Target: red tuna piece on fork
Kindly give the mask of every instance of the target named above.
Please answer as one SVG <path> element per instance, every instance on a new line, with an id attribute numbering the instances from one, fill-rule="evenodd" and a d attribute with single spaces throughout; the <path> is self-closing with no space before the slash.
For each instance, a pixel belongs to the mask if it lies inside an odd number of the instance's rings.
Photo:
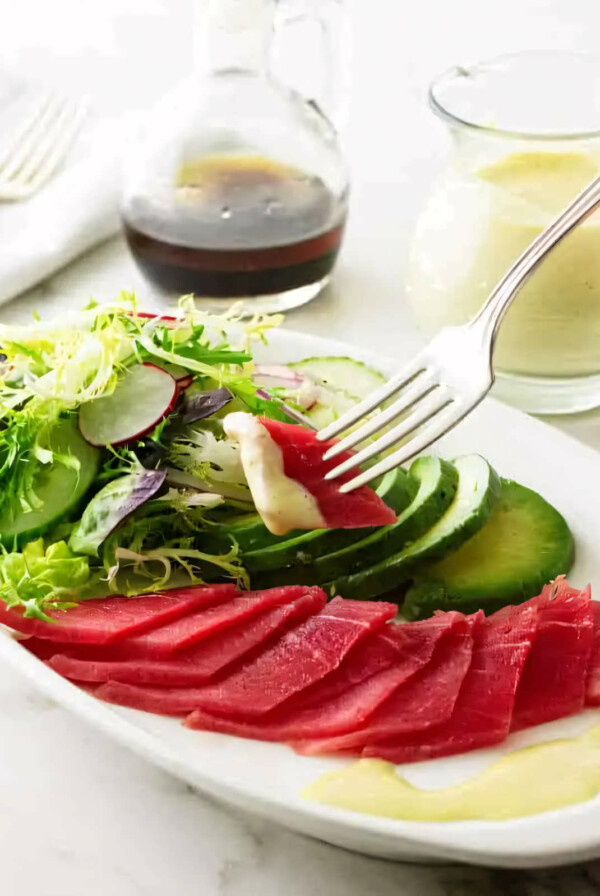
<path id="1" fill-rule="evenodd" d="M 355 470 L 341 476 L 335 481 L 324 480 L 325 475 L 343 461 L 353 456 L 354 452 L 343 452 L 329 461 L 323 460 L 323 456 L 336 442 L 319 442 L 315 431 L 267 418 L 261 418 L 261 422 L 282 451 L 285 475 L 301 483 L 317 500 L 327 528 L 350 528 L 391 524 L 396 523 L 396 515 L 370 487 L 364 486 L 346 494 L 340 493 L 339 486 L 357 475 Z"/>
<path id="2" fill-rule="evenodd" d="M 265 418 L 258 418 L 238 412 L 229 415 L 224 422 L 226 433 L 240 442 L 242 464 L 258 510 L 269 529 L 280 536 L 293 529 L 352 528 L 377 526 L 396 523 L 396 515 L 371 488 L 364 486 L 346 494 L 339 492 L 340 484 L 352 478 L 354 474 L 350 472 L 335 482 L 325 480 L 325 475 L 342 461 L 351 457 L 353 453 L 345 452 L 327 462 L 322 457 L 334 442 L 318 442 L 316 432 L 299 426 Z"/>

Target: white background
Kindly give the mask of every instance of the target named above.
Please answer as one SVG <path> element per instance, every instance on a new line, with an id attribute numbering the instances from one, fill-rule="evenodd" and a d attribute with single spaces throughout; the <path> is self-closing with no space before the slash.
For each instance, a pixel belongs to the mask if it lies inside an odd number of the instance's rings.
<path id="1" fill-rule="evenodd" d="M 4 668 L 0 672 L 0 893 L 4 896 L 116 896 L 191 894 L 234 896 L 351 896 L 499 894 L 562 894 L 592 896 L 600 885 L 600 864 L 570 871 L 526 874 L 443 868 L 418 869 L 372 861 L 301 839 L 262 823 L 234 817 L 112 744 L 32 692 Z M 288 319 L 293 327 L 358 342 L 400 356 L 418 340 L 402 298 L 404 259 L 414 216 L 447 149 L 443 127 L 433 120 L 424 100 L 430 77 L 449 66 L 527 48 L 556 48 L 600 51 L 600 2 L 593 0 L 356 0 L 348 6 L 354 23 L 353 100 L 344 139 L 354 185 L 350 231 L 335 283 L 328 294 Z M 0 0 L 0 64 L 75 93 L 88 92 L 98 112 L 114 117 L 145 105 L 190 71 L 192 0 Z M 31 297 L 36 304 L 81 301 L 92 291 L 106 299 L 111 291 L 139 281 L 119 242 L 113 240 L 44 285 Z M 563 425 L 600 448 L 600 425 L 595 414 Z"/>

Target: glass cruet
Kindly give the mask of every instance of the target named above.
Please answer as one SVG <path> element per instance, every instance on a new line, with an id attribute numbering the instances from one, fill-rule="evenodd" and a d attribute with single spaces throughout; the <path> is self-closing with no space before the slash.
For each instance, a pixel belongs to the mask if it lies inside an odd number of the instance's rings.
<path id="1" fill-rule="evenodd" d="M 191 80 L 160 102 L 126 160 L 121 212 L 125 236 L 138 266 L 160 293 L 168 297 L 194 292 L 209 309 L 223 309 L 242 299 L 250 312 L 286 310 L 313 299 L 328 281 L 341 244 L 347 212 L 348 181 L 335 127 L 329 115 L 344 105 L 343 11 L 339 0 L 279 0 L 197 0 L 197 67 Z M 286 63 L 305 42 L 307 25 L 321 46 L 320 96 L 304 96 L 286 83 Z M 305 57 L 305 67 L 313 73 L 318 67 L 315 52 Z"/>

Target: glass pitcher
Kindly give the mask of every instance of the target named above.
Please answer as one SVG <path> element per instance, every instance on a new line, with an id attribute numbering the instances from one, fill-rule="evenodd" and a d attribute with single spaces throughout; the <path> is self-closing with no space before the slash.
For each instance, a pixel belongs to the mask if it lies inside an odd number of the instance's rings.
<path id="1" fill-rule="evenodd" d="M 286 310 L 313 299 L 328 281 L 342 242 L 348 202 L 348 181 L 334 126 L 323 110 L 341 109 L 345 101 L 343 34 L 343 11 L 338 0 L 281 0 L 197 0 L 197 70 L 191 80 L 160 104 L 126 163 L 121 212 L 125 235 L 136 262 L 150 281 L 169 298 L 190 292 L 203 299 L 203 307 L 222 310 L 234 301 L 244 300 L 248 312 Z M 319 97 L 306 98 L 284 83 L 286 62 L 298 50 L 300 30 L 317 39 L 323 62 Z M 315 54 L 304 57 L 305 68 L 312 73 L 318 68 Z M 336 82 L 334 67 L 343 74 Z"/>
<path id="2" fill-rule="evenodd" d="M 517 54 L 472 66 L 453 69 L 433 83 L 430 95 L 432 109 L 451 130 L 451 158 L 418 221 L 409 267 L 408 292 L 415 315 L 425 331 L 430 334 L 447 325 L 464 323 L 478 311 L 489 293 L 529 244 L 600 170 L 600 117 L 597 110 L 600 93 L 600 59 L 586 54 L 541 51 Z M 494 355 L 496 395 L 532 413 L 568 413 L 600 406 L 600 214 L 593 215 L 573 231 L 536 270 L 517 297 L 501 327 Z"/>

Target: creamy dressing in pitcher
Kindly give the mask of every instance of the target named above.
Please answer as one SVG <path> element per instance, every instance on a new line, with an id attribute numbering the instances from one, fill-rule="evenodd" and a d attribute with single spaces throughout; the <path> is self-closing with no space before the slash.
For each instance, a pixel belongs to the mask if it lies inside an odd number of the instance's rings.
<path id="1" fill-rule="evenodd" d="M 413 250 L 408 292 L 417 318 L 426 329 L 433 331 L 447 325 L 463 323 L 475 314 L 501 277 L 530 243 L 600 170 L 600 161 L 584 151 L 538 151 L 514 152 L 472 171 L 457 165 L 432 197 L 420 221 Z M 554 249 L 524 286 L 507 315 L 500 332 L 495 357 L 497 365 L 504 370 L 524 374 L 554 376 L 581 375 L 600 372 L 600 213 L 582 223 Z"/>

